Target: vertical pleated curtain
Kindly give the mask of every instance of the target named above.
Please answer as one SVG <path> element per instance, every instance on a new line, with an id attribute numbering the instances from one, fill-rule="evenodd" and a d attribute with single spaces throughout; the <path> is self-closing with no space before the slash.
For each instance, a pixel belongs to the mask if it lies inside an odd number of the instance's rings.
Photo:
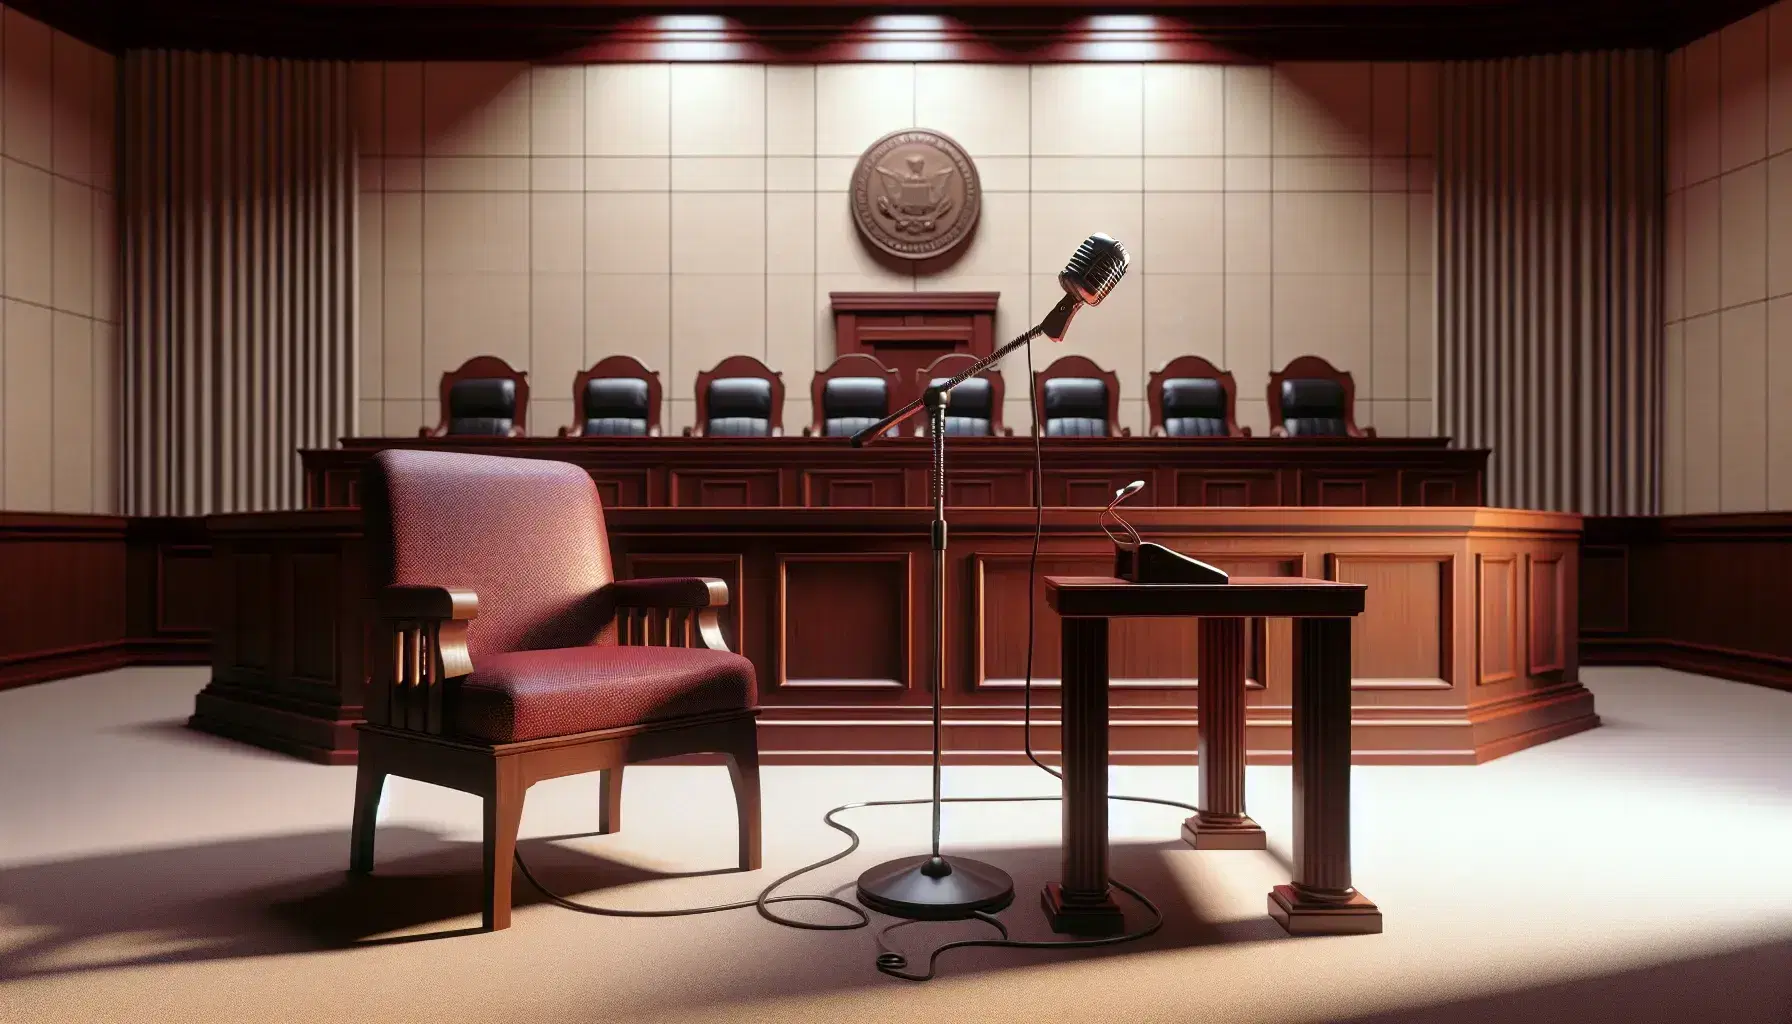
<path id="1" fill-rule="evenodd" d="M 356 385 L 357 187 L 348 64 L 187 52 L 133 51 L 122 65 L 120 234 L 124 270 L 122 454 L 126 513 L 141 515 L 188 515 L 301 507 L 303 495 L 297 449 L 330 446 L 353 430 Z"/>
<path id="2" fill-rule="evenodd" d="M 1488 502 L 1494 505 L 1608 515 L 1655 514 L 1660 506 L 1664 345 L 1661 293 L 1663 202 L 1662 57 L 1649 51 L 1616 51 L 1442 64 L 1439 72 L 1437 198 L 1437 383 L 1439 430 L 1465 447 L 1491 447 Z"/>

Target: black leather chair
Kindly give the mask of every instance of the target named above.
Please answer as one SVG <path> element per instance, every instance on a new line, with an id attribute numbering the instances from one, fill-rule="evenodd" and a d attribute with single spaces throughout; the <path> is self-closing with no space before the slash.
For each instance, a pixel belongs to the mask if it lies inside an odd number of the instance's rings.
<path id="1" fill-rule="evenodd" d="M 1062 377 L 1046 381 L 1044 385 L 1044 432 L 1046 436 L 1104 437 L 1109 435 L 1111 425 L 1108 416 L 1108 395 L 1105 382 L 1095 378 Z"/>
<path id="2" fill-rule="evenodd" d="M 647 436 L 649 431 L 649 390 L 647 381 L 636 378 L 609 377 L 588 379 L 581 399 L 582 413 L 580 432 L 582 436 Z"/>
<path id="3" fill-rule="evenodd" d="M 813 423 L 802 430 L 805 436 L 841 437 L 850 436 L 882 419 L 897 405 L 897 373 L 872 355 L 864 353 L 849 353 L 839 357 L 830 366 L 814 375 L 811 386 Z"/>
<path id="4" fill-rule="evenodd" d="M 1347 436 L 1343 388 L 1336 381 L 1316 379 L 1283 380 L 1281 387 L 1282 424 L 1289 437 L 1321 436 L 1326 437 Z"/>
<path id="5" fill-rule="evenodd" d="M 1230 436 L 1227 420 L 1227 405 L 1225 392 L 1217 380 L 1206 378 L 1176 378 L 1163 381 L 1164 430 L 1169 437 Z"/>
<path id="6" fill-rule="evenodd" d="M 708 416 L 704 433 L 709 436 L 725 436 L 760 437 L 771 436 L 771 388 L 769 382 L 756 378 L 722 378 L 711 382 L 708 394 Z"/>
<path id="7" fill-rule="evenodd" d="M 712 369 L 698 374 L 695 388 L 697 421 L 695 428 L 685 428 L 686 436 L 766 437 L 782 436 L 783 388 L 781 375 L 752 356 L 737 355 L 725 358 Z"/>
<path id="8" fill-rule="evenodd" d="M 508 436 L 514 426 L 516 403 L 516 386 L 512 380 L 487 378 L 458 381 L 450 387 L 448 435 Z"/>
<path id="9" fill-rule="evenodd" d="M 995 430 L 994 387 L 989 379 L 973 378 L 963 382 L 950 393 L 945 422 L 946 436 L 994 436 Z M 928 387 L 946 383 L 952 378 L 929 378 Z"/>
<path id="10" fill-rule="evenodd" d="M 947 436 L 1012 436 L 1013 431 L 1002 424 L 1003 380 L 998 370 L 989 369 L 976 377 L 965 381 L 950 394 L 945 424 Z M 976 365 L 977 357 L 968 352 L 946 353 L 915 374 L 915 395 L 929 387 L 945 383 Z M 924 436 L 926 432 L 925 417 L 916 417 L 915 436 Z"/>
<path id="11" fill-rule="evenodd" d="M 516 370 L 496 356 L 476 356 L 457 369 L 443 374 L 440 389 L 441 418 L 437 426 L 420 430 L 421 437 L 464 436 L 484 436 L 519 437 L 525 435 L 525 419 L 529 395 L 526 373 Z"/>
<path id="12" fill-rule="evenodd" d="M 888 413 L 888 388 L 885 380 L 869 377 L 842 377 L 827 381 L 824 387 L 821 436 L 831 437 L 848 436 L 874 424 Z"/>
<path id="13" fill-rule="evenodd" d="M 1300 356 L 1271 377 L 1267 395 L 1273 436 L 1285 437 L 1375 437 L 1375 428 L 1359 428 L 1354 422 L 1354 380 L 1350 373 L 1336 369 L 1321 357 Z"/>

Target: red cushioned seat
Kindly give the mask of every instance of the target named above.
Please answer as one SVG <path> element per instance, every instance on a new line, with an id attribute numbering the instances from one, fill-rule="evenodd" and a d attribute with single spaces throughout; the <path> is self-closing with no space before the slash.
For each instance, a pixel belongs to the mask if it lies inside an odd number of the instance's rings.
<path id="1" fill-rule="evenodd" d="M 732 652 L 701 649 L 621 646 L 579 647 L 486 654 L 452 694 L 450 712 L 454 732 L 496 744 L 567 735 L 701 714 L 751 708 L 755 699 L 754 668 L 749 660 Z"/>

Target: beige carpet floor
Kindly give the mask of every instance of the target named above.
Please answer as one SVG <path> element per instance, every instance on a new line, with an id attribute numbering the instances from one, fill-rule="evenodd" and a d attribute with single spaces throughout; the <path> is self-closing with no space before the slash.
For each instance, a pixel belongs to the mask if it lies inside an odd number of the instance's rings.
<path id="1" fill-rule="evenodd" d="M 1196 853 L 1177 841 L 1177 810 L 1115 804 L 1113 873 L 1159 901 L 1169 923 L 1148 941 L 1097 951 L 959 950 L 944 956 L 936 981 L 914 985 L 877 974 L 873 933 L 782 929 L 748 911 L 670 920 L 599 919 L 544 903 L 519 881 L 516 921 L 506 933 L 478 934 L 479 806 L 471 797 L 398 779 L 387 787 L 376 878 L 351 886 L 345 874 L 353 768 L 322 768 L 188 731 L 181 724 L 204 674 L 194 669 L 137 669 L 0 692 L 0 1022 L 67 1022 L 954 1021 L 1355 1021 L 1792 1022 L 1792 694 L 1658 670 L 1588 670 L 1605 727 L 1474 768 L 1360 768 L 1354 771 L 1356 881 L 1386 915 L 1382 936 L 1290 940 L 1265 915 L 1265 892 L 1288 876 L 1290 771 L 1250 768 L 1249 806 L 1271 835 L 1269 852 Z M 643 909 L 749 897 L 770 878 L 841 847 L 819 815 L 840 802 L 926 795 L 926 769 L 781 767 L 766 769 L 766 869 L 746 876 L 726 871 L 734 845 L 730 789 L 721 767 L 630 768 L 620 836 L 549 841 L 594 827 L 595 777 L 562 780 L 533 789 L 523 824 L 525 854 L 546 883 L 586 901 Z M 1036 892 L 1057 870 L 1057 804 L 949 807 L 947 845 L 1007 867 L 1021 895 L 1005 916 L 1018 937 L 1046 938 Z M 792 890 L 849 892 L 861 869 L 926 847 L 925 808 L 852 812 L 866 845 L 851 858 L 795 883 Z M 950 794 L 1053 793 L 1053 782 L 1033 768 L 948 768 Z M 1195 768 L 1115 768 L 1115 790 L 1192 800 Z M 951 923 L 897 933 L 908 951 L 984 931 Z M 840 919 L 837 908 L 786 905 L 810 919 Z"/>

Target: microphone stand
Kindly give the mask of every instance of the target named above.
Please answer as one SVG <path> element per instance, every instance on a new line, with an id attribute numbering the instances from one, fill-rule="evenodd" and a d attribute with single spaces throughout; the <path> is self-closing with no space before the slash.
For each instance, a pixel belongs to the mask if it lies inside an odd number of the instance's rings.
<path id="1" fill-rule="evenodd" d="M 967 858 L 945 858 L 940 854 L 942 807 L 942 696 L 946 678 L 945 621 L 946 610 L 947 528 L 945 517 L 945 421 L 950 392 L 965 381 L 980 374 L 1014 350 L 1042 336 L 1060 339 L 1081 302 L 1068 294 L 1043 322 L 945 382 L 927 387 L 920 397 L 849 439 L 856 448 L 926 410 L 931 450 L 929 465 L 930 493 L 934 513 L 930 530 L 933 611 L 931 624 L 932 730 L 932 842 L 930 855 L 897 859 L 872 867 L 859 876 L 858 898 L 866 907 L 892 916 L 915 920 L 954 920 L 1003 909 L 1013 901 L 1013 879 L 998 867 Z"/>

